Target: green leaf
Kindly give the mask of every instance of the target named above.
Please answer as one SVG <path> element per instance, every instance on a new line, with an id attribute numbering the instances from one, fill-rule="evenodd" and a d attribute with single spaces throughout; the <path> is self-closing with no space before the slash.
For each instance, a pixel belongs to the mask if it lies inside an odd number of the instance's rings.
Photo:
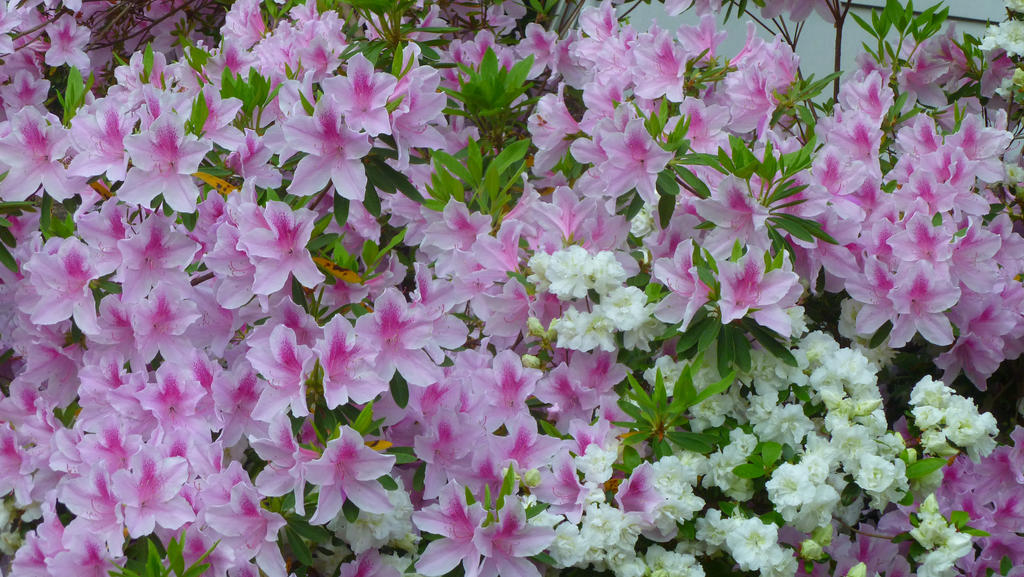
<path id="1" fill-rule="evenodd" d="M 300 563 L 306 566 L 311 566 L 313 562 L 312 556 L 308 546 L 299 534 L 290 526 L 286 526 L 285 531 L 286 539 L 290 549 Z M 350 501 L 346 501 L 346 506 Z"/>
<path id="2" fill-rule="evenodd" d="M 354 523 L 358 519 L 359 513 L 359 508 L 347 498 L 343 505 L 342 510 L 344 516 L 346 520 L 350 523 Z"/>
<path id="3" fill-rule="evenodd" d="M 146 541 L 147 545 L 147 554 L 145 566 L 146 574 L 151 577 L 159 577 L 163 574 L 161 561 L 162 557 L 153 538 L 151 538 Z"/>
<path id="4" fill-rule="evenodd" d="M 143 53 L 143 70 L 141 80 L 144 83 L 148 83 L 154 67 L 154 55 L 153 48 L 151 43 L 147 43 Z"/>
<path id="5" fill-rule="evenodd" d="M 185 568 L 183 554 L 182 555 L 185 539 L 184 532 L 181 537 L 180 541 L 176 538 L 171 539 L 166 549 L 168 564 L 172 571 L 179 577 L 183 575 Z"/>
<path id="6" fill-rule="evenodd" d="M 671 442 L 683 449 L 702 454 L 709 454 L 715 450 L 717 439 L 710 435 L 685 431 L 674 431 L 666 433 L 666 436 Z"/>
<path id="7" fill-rule="evenodd" d="M 662 229 L 668 228 L 676 206 L 676 197 L 669 194 L 660 194 L 658 205 L 659 224 Z"/>
<path id="8" fill-rule="evenodd" d="M 893 327 L 892 321 L 886 321 L 872 336 L 869 342 L 869 348 L 876 348 L 886 341 Z"/>
<path id="9" fill-rule="evenodd" d="M 926 476 L 942 468 L 947 463 L 946 460 L 938 457 L 930 458 L 919 460 L 914 463 L 907 466 L 906 471 L 906 475 L 909 480 L 921 478 Z"/>
<path id="10" fill-rule="evenodd" d="M 391 477 L 387 475 L 383 475 L 377 479 L 378 483 L 385 489 L 391 491 L 398 490 L 399 487 L 396 481 Z"/>
<path id="11" fill-rule="evenodd" d="M 511 496 L 515 490 L 516 478 L 514 466 L 510 464 L 503 479 L 497 499 L 496 508 L 501 509 L 504 505 L 505 496 Z"/>
<path id="12" fill-rule="evenodd" d="M 332 536 L 331 532 L 324 527 L 311 525 L 307 520 L 297 515 L 289 515 L 286 519 L 287 525 L 299 535 L 309 540 L 314 543 L 328 543 Z"/>
<path id="13" fill-rule="evenodd" d="M 690 170 L 684 166 L 676 165 L 674 168 L 675 173 L 681 178 L 686 185 L 689 191 L 700 198 L 704 199 L 709 198 L 711 193 L 709 187 L 702 181 Z"/>
<path id="14" fill-rule="evenodd" d="M 694 405 L 702 402 L 712 396 L 726 392 L 734 382 L 735 378 L 735 371 L 729 371 L 727 375 L 719 381 L 708 385 L 697 394 L 693 402 Z"/>
<path id="15" fill-rule="evenodd" d="M 517 141 L 505 147 L 492 162 L 491 166 L 495 167 L 499 174 L 503 173 L 510 167 L 517 162 L 523 160 L 530 146 L 530 140 L 526 139 Z"/>
<path id="16" fill-rule="evenodd" d="M 366 435 L 369 431 L 373 418 L 373 408 L 374 402 L 370 401 L 360 412 L 355 420 L 352 422 L 351 427 L 361 435 Z"/>
<path id="17" fill-rule="evenodd" d="M 408 385 L 406 381 L 397 370 L 390 383 L 390 391 L 393 399 L 398 407 L 404 409 L 407 405 L 409 398 L 409 392 Z"/>
<path id="18" fill-rule="evenodd" d="M 965 526 L 970 522 L 970 518 L 969 514 L 965 511 L 960 510 L 956 510 L 951 512 L 949 518 L 950 524 L 951 522 L 955 528 L 959 529 Z"/>
<path id="19" fill-rule="evenodd" d="M 976 537 L 989 537 L 992 535 L 990 533 L 985 531 L 974 528 L 969 526 L 965 526 L 960 532 L 966 534 Z"/>
<path id="20" fill-rule="evenodd" d="M 186 570 L 182 577 L 198 577 L 208 570 L 211 565 L 204 563 L 193 564 L 188 570 Z"/>
<path id="21" fill-rule="evenodd" d="M 375 157 L 365 165 L 368 180 L 380 189 L 392 193 L 399 192 L 420 204 L 424 204 L 424 199 L 417 189 L 413 186 L 406 176 L 399 172 L 379 158 Z"/>
<path id="22" fill-rule="evenodd" d="M 1004 555 L 1000 561 L 999 570 L 1001 575 L 1005 576 L 1009 574 L 1013 567 L 1013 562 L 1009 555 Z"/>
<path id="23" fill-rule="evenodd" d="M 381 213 L 380 199 L 374 186 L 368 180 L 363 202 L 364 207 L 369 213 L 375 217 L 380 217 Z"/>
<path id="24" fill-rule="evenodd" d="M 0 263 L 13 272 L 18 273 L 19 269 L 16 261 L 6 246 L 2 243 L 0 243 Z"/>
<path id="25" fill-rule="evenodd" d="M 334 195 L 333 207 L 334 219 L 340 227 L 344 227 L 346 223 L 349 211 L 350 204 L 350 200 L 336 193 Z"/>
<path id="26" fill-rule="evenodd" d="M 743 325 L 747 330 L 764 349 L 791 367 L 798 367 L 798 361 L 789 349 L 780 341 L 780 337 L 773 331 L 764 327 L 748 316 L 741 321 Z"/>
<path id="27" fill-rule="evenodd" d="M 197 136 L 202 136 L 205 124 L 209 115 L 209 110 L 205 95 L 201 91 L 196 97 L 192 105 L 191 110 L 190 117 L 185 126 L 189 132 Z"/>
<path id="28" fill-rule="evenodd" d="M 745 463 L 740 465 L 739 465 L 733 469 L 733 473 L 738 477 L 744 479 L 756 479 L 765 476 L 765 471 L 763 467 L 750 463 Z"/>
<path id="29" fill-rule="evenodd" d="M 773 465 L 782 455 L 782 445 L 776 442 L 767 441 L 761 443 L 760 451 L 764 465 L 769 466 Z"/>

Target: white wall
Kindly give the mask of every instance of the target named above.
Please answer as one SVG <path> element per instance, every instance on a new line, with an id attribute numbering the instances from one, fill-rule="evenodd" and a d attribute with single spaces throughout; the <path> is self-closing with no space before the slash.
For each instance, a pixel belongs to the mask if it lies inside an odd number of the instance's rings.
<path id="1" fill-rule="evenodd" d="M 805 23 L 797 51 L 801 58 L 801 66 L 805 73 L 820 77 L 833 71 L 835 28 L 816 14 L 812 14 Z M 966 32 L 979 37 L 983 36 L 987 22 L 1000 22 L 1006 14 L 1001 0 L 947 0 L 944 4 L 950 8 L 950 18 L 947 23 L 954 23 L 959 31 Z M 660 3 L 656 1 L 648 5 L 642 5 L 630 14 L 630 21 L 639 29 L 645 29 L 653 21 L 663 28 L 673 29 L 684 23 L 693 25 L 697 20 L 692 10 L 673 18 L 666 17 Z M 842 66 L 845 71 L 851 69 L 857 55 L 863 51 L 862 43 L 871 38 L 848 16 L 844 29 L 842 57 Z M 729 36 L 723 44 L 720 53 L 727 56 L 735 53 L 744 45 L 747 19 L 739 20 L 733 19 L 726 26 Z M 860 0 L 854 2 L 851 10 L 870 22 L 871 6 L 884 6 L 886 0 Z M 917 0 L 915 6 L 918 10 L 929 7 L 933 2 L 926 0 Z M 763 38 L 770 35 L 758 26 L 757 31 Z M 755 14 L 758 9 L 753 7 Z"/>

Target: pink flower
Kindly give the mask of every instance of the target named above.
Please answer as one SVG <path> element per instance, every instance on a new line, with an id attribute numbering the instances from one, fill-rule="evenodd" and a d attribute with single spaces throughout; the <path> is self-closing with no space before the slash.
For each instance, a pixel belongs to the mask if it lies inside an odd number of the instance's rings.
<path id="1" fill-rule="evenodd" d="M 153 450 L 147 449 L 133 456 L 130 469 L 117 471 L 112 477 L 111 482 L 114 491 L 125 505 L 125 525 L 131 537 L 136 538 L 152 533 L 156 525 L 172 531 L 196 519 L 192 508 L 180 493 L 188 477 L 188 465 L 186 459 L 179 457 L 158 457 Z"/>
<path id="2" fill-rule="evenodd" d="M 262 494 L 270 496 L 280 496 L 295 492 L 295 509 L 298 514 L 305 515 L 305 502 L 303 497 L 306 483 L 306 471 L 308 464 L 318 457 L 316 451 L 298 446 L 292 433 L 290 419 L 283 413 L 277 413 L 271 420 L 267 429 L 266 437 L 258 436 L 250 436 L 252 447 L 261 458 L 268 461 L 268 465 L 261 471 L 256 479 L 256 486 Z"/>
<path id="3" fill-rule="evenodd" d="M 120 497 L 111 488 L 109 475 L 105 472 L 94 468 L 85 476 L 70 478 L 58 488 L 59 499 L 76 517 L 75 523 L 88 528 L 92 533 L 105 540 L 111 550 L 121 550 L 124 541 L 123 524 L 124 517 Z"/>
<path id="4" fill-rule="evenodd" d="M 533 526 L 526 522 L 526 513 L 519 499 L 511 498 L 506 500 L 505 506 L 497 513 L 498 521 L 477 531 L 474 536 L 473 541 L 484 557 L 478 577 L 540 577 L 540 573 L 534 564 L 526 558 L 541 553 L 554 539 L 555 535 L 553 530 L 547 527 Z"/>
<path id="5" fill-rule="evenodd" d="M 73 175 L 88 177 L 105 174 L 111 181 L 123 181 L 128 169 L 128 158 L 124 145 L 124 137 L 132 133 L 132 127 L 136 120 L 136 115 L 126 110 L 113 99 L 102 99 L 79 110 L 72 122 L 70 134 L 78 153 L 68 167 L 68 172 Z"/>
<path id="6" fill-rule="evenodd" d="M 179 431 L 202 436 L 209 431 L 209 425 L 200 414 L 200 404 L 209 401 L 206 392 L 197 381 L 178 372 L 174 364 L 165 363 L 157 370 L 157 383 L 149 385 L 138 394 L 140 405 L 155 416 L 163 433 Z"/>
<path id="7" fill-rule="evenodd" d="M 623 512 L 636 512 L 641 514 L 648 522 L 652 522 L 654 511 L 664 500 L 661 494 L 654 488 L 653 469 L 650 463 L 645 462 L 634 469 L 629 478 L 620 485 L 616 494 L 615 501 Z"/>
<path id="8" fill-rule="evenodd" d="M 364 343 L 360 342 L 350 322 L 341 315 L 336 315 L 324 328 L 324 338 L 317 341 L 314 350 L 318 356 L 323 372 L 324 398 L 328 407 L 333 408 L 346 404 L 350 399 L 357 403 L 366 403 L 388 389 L 388 383 L 377 375 L 374 366 L 375 353 Z"/>
<path id="9" fill-rule="evenodd" d="M 377 374 L 385 381 L 390 381 L 396 370 L 411 384 L 422 386 L 428 385 L 437 380 L 440 371 L 424 349 L 431 341 L 432 322 L 420 314 L 420 310 L 409 305 L 403 296 L 395 288 L 387 288 L 374 303 L 374 312 L 360 317 L 356 322 L 356 332 L 360 339 L 364 339 L 369 350 L 377 350 Z"/>
<path id="10" fill-rule="evenodd" d="M 252 289 L 254 293 L 264 295 L 272 294 L 284 287 L 290 274 L 304 286 L 314 287 L 325 280 L 324 275 L 318 270 L 306 248 L 314 227 L 314 213 L 307 209 L 292 210 L 287 204 L 277 201 L 269 201 L 263 213 L 265 228 L 242 229 L 237 246 L 248 254 L 255 267 L 255 279 Z"/>
<path id="11" fill-rule="evenodd" d="M 601 145 L 609 159 L 600 165 L 602 176 L 607 187 L 606 194 L 617 196 L 635 187 L 640 195 L 647 203 L 655 206 L 658 202 L 658 196 L 655 186 L 657 176 L 667 165 L 673 154 L 662 149 L 651 137 L 642 120 L 636 118 L 629 121 L 622 132 L 608 132 L 604 134 Z"/>
<path id="12" fill-rule="evenodd" d="M 52 575 L 74 575 L 78 577 L 108 577 L 113 564 L 113 557 L 121 555 L 120 548 L 108 550 L 108 545 L 97 535 L 91 532 L 87 527 L 77 524 L 73 521 L 66 529 L 62 537 L 62 543 L 66 549 L 47 560 L 46 566 Z"/>
<path id="13" fill-rule="evenodd" d="M 538 153 L 535 162 L 534 170 L 540 172 L 548 170 L 554 166 L 569 149 L 571 140 L 567 137 L 580 131 L 580 126 L 569 112 L 565 104 L 563 95 L 564 85 L 560 83 L 557 94 L 546 94 L 538 101 L 535 111 L 528 119 L 528 127 L 534 143 L 538 148 Z"/>
<path id="14" fill-rule="evenodd" d="M 358 53 L 347 62 L 346 76 L 333 76 L 322 83 L 326 96 L 335 99 L 344 115 L 345 124 L 357 130 L 362 130 L 371 136 L 392 133 L 386 106 L 397 84 L 397 79 L 390 74 L 375 71 L 373 66 L 362 54 Z"/>
<path id="15" fill-rule="evenodd" d="M 118 197 L 128 203 L 148 205 L 155 197 L 162 194 L 167 205 L 173 210 L 185 213 L 195 212 L 199 190 L 191 175 L 197 171 L 201 162 L 213 144 L 208 141 L 201 141 L 193 135 L 184 133 L 184 119 L 172 112 L 159 115 L 144 133 L 124 137 L 124 146 L 130 156 L 133 166 L 128 172 L 123 184 L 117 192 Z"/>
<path id="16" fill-rule="evenodd" d="M 742 318 L 752 311 L 752 318 L 762 325 L 775 331 L 784 337 L 788 337 L 791 330 L 790 320 L 783 307 L 794 305 L 802 289 L 799 284 L 799 277 L 789 270 L 778 269 L 765 272 L 762 256 L 749 252 L 737 262 L 725 261 L 719 263 L 719 279 L 721 283 L 721 295 L 718 302 L 721 312 L 721 320 L 723 324 Z"/>
<path id="17" fill-rule="evenodd" d="M 164 216 L 154 215 L 144 221 L 139 227 L 138 232 L 126 239 L 117 241 L 117 247 L 122 257 L 122 263 L 114 280 L 122 281 L 122 296 L 126 302 L 134 302 L 144 297 L 152 287 L 162 281 L 168 281 L 173 284 L 185 284 L 184 270 L 192 261 L 200 246 L 177 230 L 169 227 L 168 221 Z"/>
<path id="18" fill-rule="evenodd" d="M 367 134 L 356 133 L 345 125 L 343 107 L 333 97 L 325 96 L 317 104 L 312 117 L 298 116 L 289 119 L 283 126 L 284 139 L 290 147 L 307 154 L 296 167 L 293 179 L 288 188 L 289 193 L 300 196 L 311 196 L 332 182 L 339 196 L 352 200 L 362 201 L 365 193 L 366 175 L 361 160 L 372 149 Z"/>
<path id="19" fill-rule="evenodd" d="M 947 269 L 937 270 L 923 262 L 904 263 L 897 272 L 894 286 L 888 295 L 898 316 L 894 323 L 889 341 L 892 348 L 903 347 L 918 331 L 927 340 L 937 345 L 947 345 L 953 342 L 952 326 L 944 312 L 958 302 L 961 292 L 958 286 L 953 285 Z"/>
<path id="20" fill-rule="evenodd" d="M 446 574 L 461 563 L 468 577 L 476 576 L 480 563 L 480 552 L 473 539 L 476 532 L 487 515 L 479 503 L 467 505 L 464 491 L 458 485 L 448 484 L 441 492 L 438 503 L 414 512 L 412 516 L 413 523 L 422 531 L 442 536 L 442 538 L 431 542 L 421 556 L 416 565 L 417 572 L 429 577 L 434 577 Z"/>
<path id="21" fill-rule="evenodd" d="M 280 515 L 263 509 L 260 503 L 261 496 L 249 482 L 247 474 L 245 480 L 230 487 L 230 500 L 226 503 L 207 507 L 204 511 L 204 519 L 213 530 L 230 539 L 228 543 L 237 542 L 239 548 L 255 552 L 260 556 L 265 555 L 280 557 L 280 550 L 276 544 L 278 531 L 285 525 L 285 521 Z"/>
<path id="22" fill-rule="evenodd" d="M 579 523 L 590 492 L 581 484 L 577 470 L 572 457 L 566 449 L 554 458 L 550 473 L 542 472 L 542 481 L 540 485 L 531 490 L 541 501 L 550 504 L 548 511 L 554 514 L 564 514 L 571 523 Z"/>
<path id="23" fill-rule="evenodd" d="M 57 67 L 66 64 L 76 68 L 81 71 L 87 71 L 90 67 L 89 55 L 83 50 L 90 39 L 90 33 L 88 28 L 78 26 L 74 17 L 66 13 L 54 22 L 44 28 L 51 44 L 45 54 L 45 63 L 49 66 Z"/>
<path id="24" fill-rule="evenodd" d="M 116 266 L 109 262 L 97 262 L 93 257 L 94 251 L 74 237 L 69 238 L 51 237 L 44 246 L 42 251 L 34 254 L 23 267 L 28 276 L 28 280 L 39 298 L 29 309 L 33 323 L 52 324 L 73 317 L 77 326 L 87 335 L 99 333 L 100 329 L 97 323 L 96 306 L 90 282 L 114 271 Z"/>
<path id="25" fill-rule="evenodd" d="M 0 161 L 7 170 L 7 175 L 0 185 L 0 201 L 22 201 L 33 195 L 41 186 L 55 200 L 65 200 L 76 194 L 78 186 L 84 186 L 83 182 L 69 178 L 64 167 L 60 162 L 70 147 L 71 142 L 68 133 L 52 115 L 43 116 L 35 108 L 24 107 L 10 118 L 10 133 L 0 137 Z"/>
<path id="26" fill-rule="evenodd" d="M 709 288 L 700 280 L 692 258 L 694 248 L 691 238 L 677 245 L 673 258 L 664 257 L 656 260 L 653 267 L 653 276 L 673 292 L 659 302 L 654 311 L 655 317 L 664 322 L 671 323 L 681 322 L 684 329 L 696 313 L 708 300 Z"/>
<path id="27" fill-rule="evenodd" d="M 345 563 L 340 566 L 340 570 L 339 577 L 400 577 L 401 573 L 394 567 L 383 562 L 380 558 L 380 554 L 376 551 L 371 550 L 360 554 L 355 560 Z"/>
<path id="28" fill-rule="evenodd" d="M 695 201 L 697 213 L 703 218 L 715 224 L 716 228 L 708 236 L 704 245 L 717 259 L 729 254 L 736 240 L 745 245 L 762 250 L 767 248 L 768 242 L 766 227 L 769 211 L 754 198 L 747 182 L 731 176 L 724 179 L 713 189 L 709 198 Z"/>
<path id="29" fill-rule="evenodd" d="M 493 410 L 488 412 L 488 423 L 510 423 L 518 416 L 527 411 L 526 399 L 532 395 L 543 373 L 535 368 L 523 368 L 521 357 L 511 350 L 504 350 L 495 355 L 492 370 L 484 374 L 479 385 Z"/>
<path id="30" fill-rule="evenodd" d="M 653 26 L 649 34 L 643 34 L 634 51 L 637 63 L 635 81 L 636 85 L 634 92 L 642 98 L 655 99 L 663 96 L 671 102 L 683 102 L 684 77 L 686 72 L 688 56 L 683 49 L 668 32 Z"/>
<path id="31" fill-rule="evenodd" d="M 349 500 L 361 510 L 371 513 L 385 513 L 392 508 L 386 492 L 376 479 L 390 472 L 396 460 L 394 456 L 381 454 L 366 446 L 360 434 L 347 426 L 341 426 L 339 437 L 330 441 L 321 457 L 308 465 L 306 480 L 320 487 L 317 510 L 310 522 L 314 524 L 323 524 L 334 518 L 340 511 L 344 502 Z"/>
<path id="32" fill-rule="evenodd" d="M 312 351 L 306 345 L 297 345 L 295 332 L 286 326 L 278 325 L 272 330 L 267 347 L 251 348 L 245 354 L 252 366 L 272 385 L 262 391 L 259 401 L 253 411 L 253 417 L 259 420 L 267 421 L 274 415 L 290 406 L 293 415 L 300 417 L 308 415 L 308 409 L 306 404 L 305 379 L 313 367 L 315 358 Z"/>
<path id="33" fill-rule="evenodd" d="M 144 362 L 150 362 L 159 351 L 165 359 L 185 359 L 190 351 L 190 344 L 180 336 L 200 317 L 193 302 L 187 299 L 176 287 L 160 282 L 147 298 L 134 309 L 131 320 L 139 355 Z"/>

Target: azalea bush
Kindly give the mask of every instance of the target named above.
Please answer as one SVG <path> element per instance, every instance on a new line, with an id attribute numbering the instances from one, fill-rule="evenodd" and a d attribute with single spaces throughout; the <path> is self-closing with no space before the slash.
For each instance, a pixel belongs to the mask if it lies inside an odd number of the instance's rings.
<path id="1" fill-rule="evenodd" d="M 0 2 L 0 572 L 18 577 L 244 577 L 613 575 L 617 577 L 1024 575 L 1024 431 L 1018 406 L 1024 334 L 1024 169 L 1019 164 L 1024 87 L 1024 3 L 1007 1 L 1007 18 L 980 38 L 956 32 L 943 9 L 896 2 L 862 16 L 841 0 L 671 0 L 651 8 L 661 15 L 696 14 L 677 30 L 629 23 L 636 5 L 555 0 L 426 3 L 409 0 L 59 2 Z M 853 68 L 817 79 L 801 69 L 795 49 L 809 17 L 870 35 Z M 750 20 L 745 46 L 736 54 L 722 50 L 724 20 Z"/>

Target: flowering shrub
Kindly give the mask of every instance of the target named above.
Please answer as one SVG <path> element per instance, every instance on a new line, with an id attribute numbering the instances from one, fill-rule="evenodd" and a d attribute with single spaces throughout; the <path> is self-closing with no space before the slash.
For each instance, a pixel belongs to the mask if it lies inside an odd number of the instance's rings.
<path id="1" fill-rule="evenodd" d="M 939 6 L 920 12 L 894 1 L 863 19 L 840 0 L 665 2 L 667 14 L 696 11 L 699 24 L 638 30 L 615 5 L 551 0 L 429 4 L 403 0 L 179 2 L 47 2 L 0 3 L 0 170 L 0 571 L 16 576 L 441 576 L 613 575 L 617 577 L 1024 575 L 1024 436 L 1005 372 L 1024 350 L 1024 240 L 1020 235 L 1022 174 L 1012 144 L 1020 129 L 1021 2 L 1008 2 L 1008 19 L 982 39 L 956 35 Z M 837 27 L 858 24 L 874 38 L 847 74 L 816 79 L 801 72 L 794 48 L 812 10 Z M 739 54 L 722 53 L 719 20 L 739 15 L 774 32 L 768 41 L 751 30 Z"/>

